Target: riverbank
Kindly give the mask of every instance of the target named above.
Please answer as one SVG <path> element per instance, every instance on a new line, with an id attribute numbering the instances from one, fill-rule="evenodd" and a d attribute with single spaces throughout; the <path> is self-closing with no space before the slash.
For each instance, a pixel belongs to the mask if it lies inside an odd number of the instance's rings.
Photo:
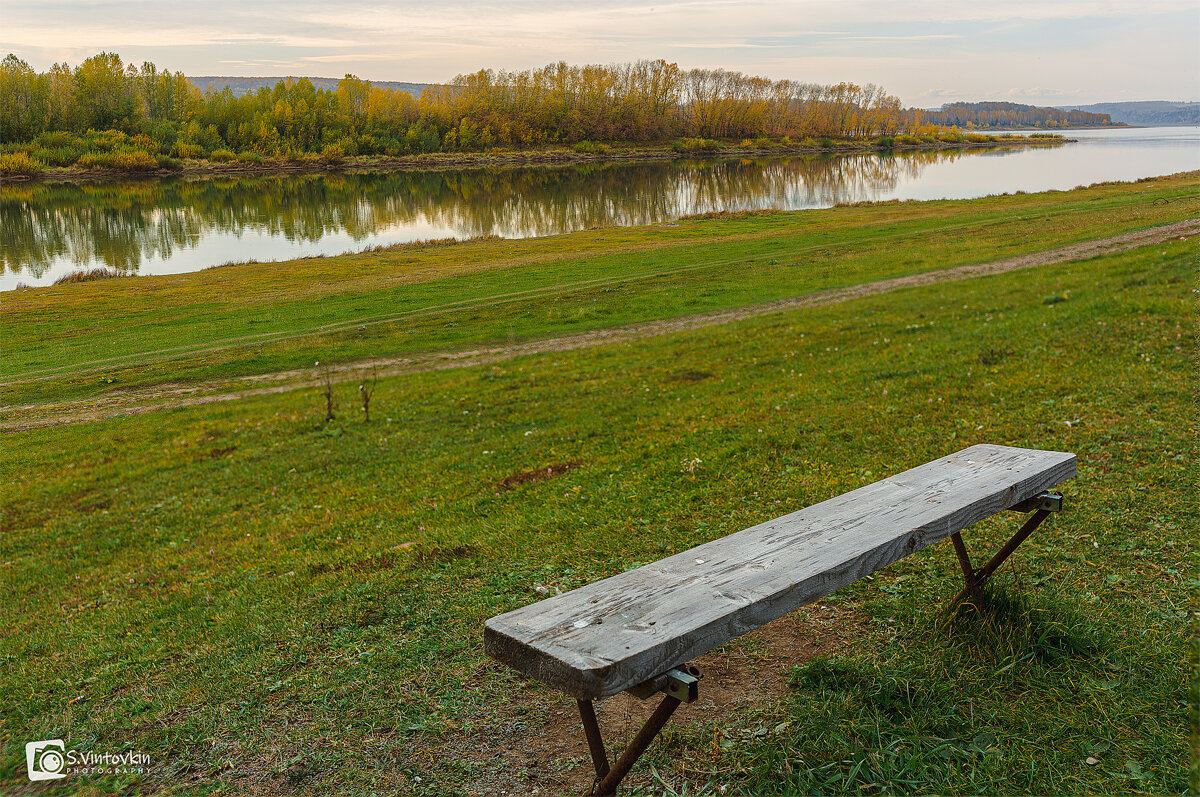
<path id="1" fill-rule="evenodd" d="M 968 200 L 853 205 L 810 213 L 767 212 L 708 214 L 656 226 L 608 227 L 538 238 L 402 244 L 341 255 L 276 262 L 234 264 L 184 274 L 106 280 L 21 289 L 6 296 L 6 356 L 0 366 L 0 399 L 7 405 L 92 397 L 167 383 L 181 385 L 304 369 L 313 361 L 366 363 L 373 357 L 423 356 L 647 322 L 702 311 L 727 311 L 749 301 L 765 301 L 1027 253 L 1200 217 L 1195 191 L 1200 172 L 1138 182 L 1100 185 L 1078 190 Z M 840 242 L 835 251 L 823 246 L 832 229 Z M 2 413 L 9 421 L 20 415 L 11 405 Z"/>
<path id="2" fill-rule="evenodd" d="M 177 161 L 169 168 L 128 171 L 108 168 L 44 167 L 31 174 L 0 173 L 0 181 L 104 181 L 150 177 L 191 176 L 301 175 L 305 174 L 474 169 L 675 160 L 700 158 L 857 154 L 935 150 L 953 150 L 1055 146 L 1073 141 L 1056 134 L 1013 135 L 1009 134 L 949 133 L 936 136 L 900 136 L 869 140 L 824 140 L 820 142 L 710 142 L 713 146 L 658 142 L 651 144 L 594 144 L 521 150 L 491 150 L 480 152 L 433 153 L 405 156 L 373 156 L 330 158 L 317 155 L 305 155 L 284 159 L 251 155 L 221 163 L 202 159 Z"/>

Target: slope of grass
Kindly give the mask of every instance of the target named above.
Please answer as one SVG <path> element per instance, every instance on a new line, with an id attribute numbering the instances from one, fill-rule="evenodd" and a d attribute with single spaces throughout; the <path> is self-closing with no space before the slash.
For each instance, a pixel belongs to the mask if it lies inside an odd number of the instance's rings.
<path id="1" fill-rule="evenodd" d="M 24 781 L 24 741 L 57 737 L 84 751 L 145 750 L 154 762 L 146 776 L 95 776 L 50 787 L 61 792 L 459 793 L 492 767 L 447 753 L 460 739 L 494 736 L 513 720 L 526 688 L 481 654 L 481 625 L 488 616 L 537 600 L 536 582 L 565 590 L 806 505 L 979 441 L 1077 451 L 1080 475 L 1066 485 L 1068 508 L 1026 543 L 1002 573 L 989 609 L 941 624 L 938 605 L 958 587 L 953 551 L 935 545 L 834 596 L 869 618 L 860 647 L 795 669 L 789 696 L 727 723 L 671 731 L 638 768 L 677 793 L 803 791 L 841 793 L 1181 792 L 1187 788 L 1188 624 L 1195 588 L 1194 287 L 1198 247 L 1188 240 L 1080 262 L 917 289 L 598 349 L 531 356 L 501 365 L 380 380 L 369 425 L 356 418 L 351 388 L 339 387 L 339 418 L 328 424 L 314 390 L 6 436 L 0 574 L 6 609 L 0 616 L 0 783 L 17 790 Z M 974 552 L 997 547 L 1013 530 L 1010 516 L 972 528 L 966 538 Z M 721 222 L 721 234 L 810 222 L 769 216 Z M 575 463 L 544 480 L 507 480 L 515 474 Z M 904 206 L 838 211 L 889 217 Z M 892 262 L 861 273 L 919 267 Z M 203 338 L 188 321 L 178 337 Z M 660 233 L 604 231 L 604 238 Z M 1018 196 L 1016 207 L 1050 200 Z"/>
<path id="2" fill-rule="evenodd" d="M 24 291 L 6 301 L 5 356 L 0 363 L 1 394 L 6 404 L 69 398 L 131 388 L 262 373 L 338 360 L 351 360 L 516 341 L 729 308 L 873 280 L 991 260 L 1200 216 L 1195 174 L 1142 183 L 1098 186 L 1087 190 L 950 202 L 903 203 L 796 213 L 760 213 L 742 217 L 684 220 L 672 227 L 607 229 L 521 242 L 493 239 L 448 246 L 402 247 L 358 255 L 220 268 L 193 274 Z"/>

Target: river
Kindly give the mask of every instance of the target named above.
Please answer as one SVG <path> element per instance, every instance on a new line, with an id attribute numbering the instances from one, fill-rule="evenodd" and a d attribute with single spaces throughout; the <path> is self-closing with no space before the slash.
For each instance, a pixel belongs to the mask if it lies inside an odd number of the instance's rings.
<path id="1" fill-rule="evenodd" d="M 658 224 L 687 215 L 722 210 L 819 208 L 863 200 L 968 198 L 1020 191 L 1063 190 L 1102 181 L 1122 181 L 1200 169 L 1200 126 L 1066 131 L 1077 142 L 1051 147 L 746 158 L 504 169 L 228 178 L 186 178 L 90 183 L 6 183 L 0 189 L 0 290 L 45 285 L 76 269 L 105 266 L 136 274 L 179 274 L 229 262 L 285 260 L 309 255 L 334 254 L 416 240 L 487 235 L 510 237 L 542 236 L 601 226 Z"/>

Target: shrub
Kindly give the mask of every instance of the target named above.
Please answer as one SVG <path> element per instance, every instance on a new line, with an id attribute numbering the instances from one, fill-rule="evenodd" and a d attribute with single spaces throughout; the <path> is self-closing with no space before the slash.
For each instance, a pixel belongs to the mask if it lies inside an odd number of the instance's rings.
<path id="1" fill-rule="evenodd" d="M 672 149 L 677 152 L 685 153 L 700 152 L 710 152 L 718 150 L 722 147 L 719 142 L 715 140 L 702 138 L 681 138 L 672 143 Z"/>
<path id="2" fill-rule="evenodd" d="M 378 148 L 381 153 L 390 157 L 400 156 L 403 152 L 403 144 L 393 136 L 386 135 L 379 138 L 378 143 Z"/>
<path id="3" fill-rule="evenodd" d="M 340 143 L 332 143 L 324 146 L 321 152 L 321 159 L 325 162 L 331 164 L 338 164 L 345 160 L 346 153 Z"/>
<path id="4" fill-rule="evenodd" d="M 895 146 L 896 140 L 893 136 L 880 136 L 873 142 L 876 147 L 882 149 L 891 149 Z"/>
<path id="5" fill-rule="evenodd" d="M 922 139 L 916 136 L 908 134 L 901 134 L 894 138 L 894 143 L 905 145 L 918 145 L 922 143 Z"/>
<path id="6" fill-rule="evenodd" d="M 821 148 L 828 149 L 834 148 L 836 145 L 833 139 L 829 137 L 824 137 L 818 140 L 818 144 Z"/>
<path id="7" fill-rule="evenodd" d="M 587 140 L 576 143 L 573 148 L 575 152 L 587 154 L 607 154 L 612 151 L 612 147 L 607 144 L 595 142 Z"/>
<path id="8" fill-rule="evenodd" d="M 183 161 L 166 155 L 161 155 L 154 156 L 159 168 L 173 171 L 183 169 Z"/>
<path id="9" fill-rule="evenodd" d="M 359 154 L 359 148 L 357 139 L 349 136 L 342 136 L 334 142 L 334 146 L 338 147 L 345 156 L 355 156 Z"/>
<path id="10" fill-rule="evenodd" d="M 52 166 L 68 166 L 77 162 L 85 153 L 82 143 L 72 146 L 61 146 L 50 149 L 40 149 L 33 152 L 33 157 L 41 163 Z"/>
<path id="11" fill-rule="evenodd" d="M 84 144 L 83 140 L 69 132 L 59 131 L 45 132 L 37 136 L 33 141 L 40 147 L 49 150 L 58 148 L 73 147 L 83 148 Z"/>
<path id="12" fill-rule="evenodd" d="M 112 152 L 90 152 L 83 155 L 77 163 L 81 166 L 87 168 L 100 168 L 130 172 L 150 171 L 158 168 L 159 164 L 155 157 L 142 150 L 117 150 Z"/>
<path id="13" fill-rule="evenodd" d="M 171 149 L 171 155 L 177 158 L 186 159 L 196 159 L 203 158 L 205 154 L 204 148 L 198 144 L 179 141 L 177 141 Z"/>
<path id="14" fill-rule="evenodd" d="M 0 154 L 0 174 L 9 175 L 24 175 L 29 176 L 39 174 L 44 171 L 44 166 L 26 153 L 20 152 Z"/>
<path id="15" fill-rule="evenodd" d="M 147 135 L 143 134 L 139 134 L 131 138 L 128 143 L 128 147 L 145 151 L 155 155 L 160 152 L 161 148 L 159 143 Z"/>
<path id="16" fill-rule="evenodd" d="M 379 154 L 382 150 L 378 139 L 374 135 L 363 134 L 358 137 L 355 143 L 356 147 L 356 154 L 361 155 L 366 155 Z"/>
<path id="17" fill-rule="evenodd" d="M 266 159 L 262 154 L 252 150 L 250 151 L 245 151 L 237 155 L 237 160 L 241 162 L 260 164 L 264 163 Z"/>
<path id="18" fill-rule="evenodd" d="M 213 151 L 209 156 L 210 161 L 218 163 L 226 163 L 234 160 L 238 157 L 234 152 L 228 149 L 222 148 Z"/>
<path id="19" fill-rule="evenodd" d="M 960 143 L 963 141 L 963 137 L 961 133 L 950 131 L 952 132 L 945 132 L 937 134 L 936 139 L 941 142 L 950 143 Z"/>
<path id="20" fill-rule="evenodd" d="M 101 131 L 90 129 L 85 134 L 83 139 L 88 149 L 94 152 L 108 152 L 124 145 L 128 139 L 125 133 L 112 129 Z"/>

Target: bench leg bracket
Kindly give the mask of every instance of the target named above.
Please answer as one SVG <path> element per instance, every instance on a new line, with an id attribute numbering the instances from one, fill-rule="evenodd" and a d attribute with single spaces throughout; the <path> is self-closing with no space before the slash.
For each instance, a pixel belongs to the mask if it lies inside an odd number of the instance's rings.
<path id="1" fill-rule="evenodd" d="M 610 767 L 606 750 L 591 700 L 578 700 L 578 706 L 594 767 L 597 773 L 590 794 L 605 797 L 615 795 L 620 783 L 666 724 L 676 709 L 684 702 L 692 702 L 698 698 L 696 683 L 701 673 L 694 667 L 689 667 L 682 671 L 672 670 L 668 675 L 668 684 L 661 689 L 665 695 L 650 717 Z M 682 691 L 684 699 L 674 696 Z"/>
<path id="2" fill-rule="evenodd" d="M 965 597 L 970 594 L 978 601 L 982 600 L 981 587 L 999 567 L 1041 524 L 1044 520 L 1061 507 L 1061 496 L 1049 496 L 1057 500 L 1057 506 L 1052 508 L 1037 508 L 1016 533 L 983 567 L 976 569 L 972 567 L 965 545 L 958 533 L 950 535 L 964 576 L 965 585 L 945 607 L 944 612 L 948 613 Z"/>

